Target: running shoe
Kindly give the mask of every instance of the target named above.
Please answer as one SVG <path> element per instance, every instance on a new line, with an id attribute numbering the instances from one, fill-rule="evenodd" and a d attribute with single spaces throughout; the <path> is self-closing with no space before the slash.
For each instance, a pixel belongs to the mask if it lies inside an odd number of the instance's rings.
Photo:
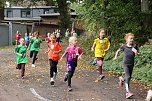
<path id="1" fill-rule="evenodd" d="M 99 76 L 101 80 L 105 78 L 105 75 L 102 74 Z"/>
<path id="2" fill-rule="evenodd" d="M 69 86 L 68 89 L 69 92 L 72 91 L 72 87 Z"/>
<path id="3" fill-rule="evenodd" d="M 126 99 L 128 99 L 133 96 L 133 93 L 127 92 L 126 95 Z"/>
<path id="4" fill-rule="evenodd" d="M 66 73 L 64 77 L 64 81 L 66 82 L 68 78 L 68 74 Z"/>
<path id="5" fill-rule="evenodd" d="M 32 63 L 32 67 L 35 67 L 34 63 L 33 65 Z"/>

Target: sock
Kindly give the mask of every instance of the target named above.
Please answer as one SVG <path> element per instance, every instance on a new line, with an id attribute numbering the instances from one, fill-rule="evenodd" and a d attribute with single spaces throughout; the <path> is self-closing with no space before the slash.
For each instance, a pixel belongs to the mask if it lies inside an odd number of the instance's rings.
<path id="1" fill-rule="evenodd" d="M 55 81 L 57 73 L 54 72 L 53 74 L 53 78 Z"/>
<path id="2" fill-rule="evenodd" d="M 129 92 L 129 86 L 126 82 L 125 84 L 126 88 L 126 92 Z"/>
<path id="3" fill-rule="evenodd" d="M 52 79 L 51 77 L 51 81 L 54 81 L 53 77 Z"/>

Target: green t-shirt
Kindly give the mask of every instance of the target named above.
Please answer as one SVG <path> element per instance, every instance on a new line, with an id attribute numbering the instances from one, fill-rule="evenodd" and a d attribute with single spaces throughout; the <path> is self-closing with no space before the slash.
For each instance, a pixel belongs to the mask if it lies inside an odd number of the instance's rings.
<path id="1" fill-rule="evenodd" d="M 15 53 L 18 53 L 23 55 L 21 56 L 20 56 L 16 54 L 16 60 L 17 64 L 23 63 L 27 63 L 28 61 L 26 54 L 27 46 L 26 45 L 22 46 L 23 45 L 18 45 L 15 49 Z"/>
<path id="2" fill-rule="evenodd" d="M 68 37 L 70 34 L 67 30 L 65 33 L 65 37 Z"/>
<path id="3" fill-rule="evenodd" d="M 40 38 L 36 39 L 36 37 L 35 37 L 31 39 L 30 44 L 30 51 L 39 51 L 40 49 L 40 43 L 42 42 Z"/>

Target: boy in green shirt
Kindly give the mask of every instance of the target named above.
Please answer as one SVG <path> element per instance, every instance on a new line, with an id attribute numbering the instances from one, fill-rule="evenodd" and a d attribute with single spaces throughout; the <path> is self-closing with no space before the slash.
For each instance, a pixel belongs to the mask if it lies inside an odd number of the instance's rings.
<path id="1" fill-rule="evenodd" d="M 39 37 L 39 32 L 35 32 L 34 35 L 35 33 L 35 37 L 31 39 L 29 47 L 30 47 L 30 58 L 34 57 L 33 58 L 32 63 L 32 67 L 36 67 L 35 66 L 34 64 L 37 59 L 37 55 L 39 50 L 40 50 L 40 43 L 42 42 L 40 38 Z"/>
<path id="2" fill-rule="evenodd" d="M 24 38 L 21 38 L 19 41 L 20 45 L 18 45 L 15 49 L 16 59 L 17 65 L 16 69 L 20 69 L 19 70 L 21 69 L 21 78 L 24 79 L 25 68 L 25 64 L 28 62 L 26 54 L 27 46 L 26 47 Z"/>

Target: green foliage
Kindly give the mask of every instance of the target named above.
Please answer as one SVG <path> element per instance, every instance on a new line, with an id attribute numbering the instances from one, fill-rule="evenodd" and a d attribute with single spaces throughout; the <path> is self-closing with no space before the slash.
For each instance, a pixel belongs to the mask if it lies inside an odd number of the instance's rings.
<path id="1" fill-rule="evenodd" d="M 74 6 L 73 6 L 77 11 L 79 15 L 79 17 L 83 19 L 85 21 L 86 29 L 88 30 L 92 30 L 97 31 L 101 28 L 103 27 L 107 29 L 111 32 L 111 41 L 117 44 L 118 43 L 123 42 L 124 33 L 125 34 L 131 32 L 135 34 L 135 39 L 137 42 L 142 44 L 145 43 L 146 40 L 147 42 L 147 38 L 152 37 L 151 34 L 152 33 L 150 29 L 152 28 L 148 26 L 147 27 L 147 22 L 145 25 L 145 20 L 147 20 L 147 16 L 146 14 L 141 12 L 141 0 L 85 0 L 84 3 L 80 4 L 74 4 Z M 152 17 L 149 17 L 149 21 L 150 19 Z"/>
<path id="2" fill-rule="evenodd" d="M 148 45 L 143 45 L 145 46 L 141 46 L 140 49 L 140 55 L 136 56 L 135 60 L 135 64 L 132 78 L 136 80 L 138 80 L 148 84 L 151 84 L 152 82 L 152 54 L 151 56 L 152 52 L 152 46 Z M 119 59 L 114 61 L 113 58 L 111 58 L 107 60 L 106 59 L 106 58 L 110 57 L 114 57 L 114 52 L 108 52 L 108 53 L 105 59 L 104 65 L 104 69 L 107 70 L 113 71 L 114 72 L 118 74 L 122 74 L 123 70 L 122 66 L 123 54 L 122 54 L 117 58 Z"/>
<path id="3" fill-rule="evenodd" d="M 140 54 L 135 57 L 135 64 L 132 77 L 135 81 L 136 80 L 140 81 L 146 84 L 150 84 L 152 87 L 152 54 L 152 46 L 150 45 L 144 45 L 139 48 Z M 123 53 L 120 52 L 119 56 L 118 56 L 117 60 L 113 60 L 115 53 L 114 49 L 111 49 L 110 47 L 110 49 L 107 53 L 105 58 L 104 59 L 103 69 L 109 71 L 111 71 L 116 74 L 121 75 L 122 75 L 124 71 L 123 70 L 122 64 L 123 60 Z M 80 37 L 78 41 L 80 45 L 85 53 L 85 57 L 88 64 L 92 65 L 94 58 L 94 52 L 90 51 L 92 50 L 90 49 L 93 43 L 93 41 L 96 37 L 91 35 L 96 35 L 91 32 L 87 32 L 86 34 Z M 94 68 L 95 67 L 94 69 L 97 69 L 95 64 Z"/>

